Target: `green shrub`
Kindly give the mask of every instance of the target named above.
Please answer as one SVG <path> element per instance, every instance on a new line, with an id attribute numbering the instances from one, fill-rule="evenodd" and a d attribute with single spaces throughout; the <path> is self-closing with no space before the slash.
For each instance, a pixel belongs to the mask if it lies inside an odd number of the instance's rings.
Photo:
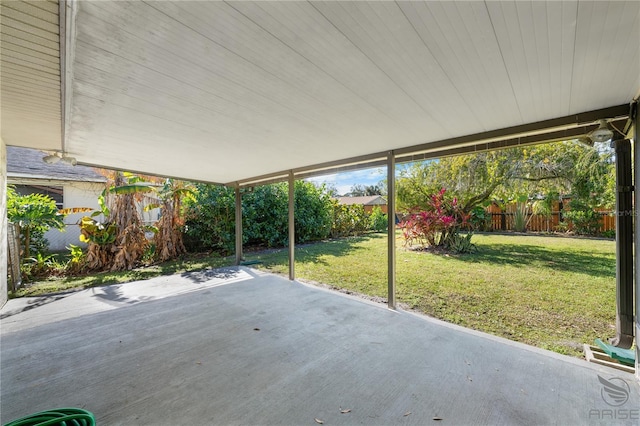
<path id="1" fill-rule="evenodd" d="M 383 210 L 379 206 L 375 206 L 372 212 L 369 216 L 369 230 L 376 232 L 383 232 L 387 230 L 388 224 L 387 215 L 381 211 Z"/>
<path id="2" fill-rule="evenodd" d="M 235 192 L 233 188 L 202 184 L 196 184 L 194 199 L 186 202 L 185 244 L 190 251 L 215 250 L 230 254 L 235 249 Z M 255 187 L 248 191 L 243 191 L 242 198 L 243 244 L 262 245 L 270 247 L 284 246 L 288 244 L 288 183 L 279 183 Z M 295 210 L 296 243 L 302 243 L 323 239 L 329 236 L 331 228 L 331 200 L 323 188 L 319 188 L 309 182 L 296 181 L 294 188 L 295 194 Z"/>
<path id="3" fill-rule="evenodd" d="M 20 195 L 11 187 L 7 187 L 7 216 L 9 221 L 18 225 L 20 236 L 21 248 L 25 258 L 29 258 L 33 255 L 44 254 L 48 247 L 48 242 L 44 236 L 45 232 L 51 228 L 63 230 L 65 226 L 63 222 L 65 215 L 59 212 L 54 200 L 47 196 L 42 194 L 35 193 L 27 195 Z"/>
<path id="4" fill-rule="evenodd" d="M 569 231 L 569 225 L 566 219 L 562 221 L 558 223 L 559 224 L 555 227 L 555 231 L 558 232 L 564 233 Z"/>
<path id="5" fill-rule="evenodd" d="M 573 224 L 573 230 L 578 234 L 591 235 L 595 235 L 599 234 L 600 228 L 600 214 L 591 209 L 586 209 L 584 210 L 571 210 L 564 213 L 565 218 Z"/>
<path id="6" fill-rule="evenodd" d="M 225 252 L 233 252 L 235 240 L 235 206 L 234 189 L 226 187 L 204 184 L 196 184 L 194 199 L 185 201 L 184 205 L 186 214 L 184 243 L 187 249 L 192 251 L 215 250 Z"/>
<path id="7" fill-rule="evenodd" d="M 86 258 L 86 254 L 84 252 L 81 247 L 71 244 L 67 248 L 69 251 L 69 259 L 65 267 L 65 271 L 69 274 L 78 274 L 82 271 L 82 267 Z"/>
<path id="8" fill-rule="evenodd" d="M 332 202 L 331 198 L 325 191 L 323 187 L 316 187 L 313 183 L 304 181 L 295 181 L 295 206 L 294 210 L 295 214 L 296 242 L 303 243 L 325 239 L 330 235 L 332 220 L 331 209 L 332 211 Z"/>
<path id="9" fill-rule="evenodd" d="M 452 252 L 461 254 L 465 253 L 469 253 L 477 251 L 476 245 L 471 242 L 472 233 L 468 233 L 464 236 L 460 234 L 456 233 L 449 239 L 447 248 Z"/>
<path id="10" fill-rule="evenodd" d="M 340 237 L 361 235 L 369 229 L 369 218 L 362 205 L 348 205 L 340 204 L 334 200 L 333 203 L 333 218 L 331 232 L 331 236 L 335 238 Z"/>
<path id="11" fill-rule="evenodd" d="M 30 281 L 34 279 L 40 279 L 48 277 L 64 269 L 64 265 L 58 262 L 56 254 L 49 254 L 45 255 L 41 253 L 37 253 L 34 257 L 24 259 L 21 268 L 22 276 L 24 281 Z"/>
<path id="12" fill-rule="evenodd" d="M 492 217 L 490 212 L 488 212 L 486 208 L 482 206 L 477 206 L 472 209 L 470 213 L 469 224 L 471 229 L 478 231 L 491 231 L 491 221 Z"/>
<path id="13" fill-rule="evenodd" d="M 616 230 L 614 229 L 612 230 L 603 231 L 602 234 L 601 232 L 602 237 L 609 238 L 616 238 Z"/>
<path id="14" fill-rule="evenodd" d="M 286 182 L 256 187 L 252 191 L 243 195 L 242 203 L 243 215 L 243 232 L 244 242 L 254 245 L 265 245 L 269 247 L 286 246 L 288 241 L 288 187 Z"/>

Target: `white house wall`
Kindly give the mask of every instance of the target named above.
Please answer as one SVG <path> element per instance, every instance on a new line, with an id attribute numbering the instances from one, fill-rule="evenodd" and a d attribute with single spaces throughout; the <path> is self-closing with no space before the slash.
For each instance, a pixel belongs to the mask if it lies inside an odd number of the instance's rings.
<path id="1" fill-rule="evenodd" d="M 100 183 L 78 182 L 70 182 L 63 185 L 64 196 L 63 197 L 63 208 L 86 207 L 96 210 L 99 210 L 98 198 L 104 189 L 104 184 Z M 70 214 L 65 217 L 66 230 L 63 232 L 53 229 L 48 231 L 45 236 L 49 242 L 49 249 L 52 251 L 64 251 L 69 244 L 86 247 L 85 243 L 80 242 L 79 238 L 80 234 L 79 222 L 82 217 L 91 213 L 77 213 L 75 214 Z"/>

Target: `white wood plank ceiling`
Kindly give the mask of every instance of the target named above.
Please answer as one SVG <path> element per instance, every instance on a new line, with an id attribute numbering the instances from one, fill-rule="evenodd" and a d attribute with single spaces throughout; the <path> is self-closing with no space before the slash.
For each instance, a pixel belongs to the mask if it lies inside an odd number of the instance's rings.
<path id="1" fill-rule="evenodd" d="M 49 149 L 60 149 L 62 125 L 61 117 L 59 10 L 57 1 L 2 1 L 0 6 L 0 98 L 1 106 L 0 127 L 2 131 L 2 138 L 8 143 L 15 143 L 27 147 Z"/>
<path id="2" fill-rule="evenodd" d="M 534 122 L 632 102 L 640 93 L 640 2 L 579 1 L 443 2 L 176 2 L 79 1 L 66 4 L 75 38 L 68 40 L 70 62 L 64 150 L 84 163 L 206 181 L 227 183 L 301 167 Z M 52 98 L 38 95 L 40 74 L 60 69 L 47 63 L 18 80 L 34 87 L 33 97 L 23 101 L 26 116 L 59 117 Z M 17 120 L 6 132 L 3 118 L 3 138 L 8 145 L 38 145 Z M 5 26 L 3 20 L 3 117 L 5 112 L 5 58 Z M 12 111 L 22 104 L 14 98 L 7 98 Z M 55 49 L 44 53 L 55 56 Z"/>

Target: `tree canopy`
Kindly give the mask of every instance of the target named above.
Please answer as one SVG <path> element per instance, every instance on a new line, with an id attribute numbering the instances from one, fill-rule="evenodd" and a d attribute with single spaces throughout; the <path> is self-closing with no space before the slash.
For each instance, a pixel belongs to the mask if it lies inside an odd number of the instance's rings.
<path id="1" fill-rule="evenodd" d="M 401 172 L 397 182 L 398 209 L 407 211 L 417 206 L 427 205 L 432 194 L 437 193 L 441 188 L 445 188 L 457 196 L 463 211 L 468 212 L 475 207 L 493 199 L 512 201 L 529 197 L 544 197 L 550 194 L 565 194 L 585 201 L 590 207 L 601 206 L 611 207 L 615 199 L 614 188 L 615 175 L 611 149 L 601 147 L 591 147 L 577 141 L 566 141 L 541 145 L 514 148 L 450 157 L 413 164 Z"/>
<path id="2" fill-rule="evenodd" d="M 350 191 L 344 195 L 353 197 L 360 196 L 384 195 L 384 189 L 383 185 L 379 183 L 380 184 L 370 185 L 354 184 L 350 189 Z"/>

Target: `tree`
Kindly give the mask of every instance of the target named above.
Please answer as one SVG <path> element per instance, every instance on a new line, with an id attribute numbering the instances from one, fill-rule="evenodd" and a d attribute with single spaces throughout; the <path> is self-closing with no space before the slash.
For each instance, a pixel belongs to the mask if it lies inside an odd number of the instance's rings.
<path id="1" fill-rule="evenodd" d="M 157 230 L 154 239 L 156 246 L 156 257 L 161 261 L 165 261 L 177 257 L 187 251 L 183 242 L 183 231 L 184 221 L 182 213 L 182 198 L 194 196 L 190 185 L 186 182 L 173 179 L 166 179 L 161 189 L 157 191 L 161 201 L 161 216 L 156 224 Z M 146 207 L 151 208 L 156 206 L 152 204 Z"/>
<path id="2" fill-rule="evenodd" d="M 582 199 L 590 197 L 586 194 L 601 194 L 597 202 L 606 206 L 614 199 L 610 196 L 611 152 L 587 146 L 577 141 L 561 142 L 527 147 L 523 147 L 451 157 L 414 164 L 402 172 L 397 182 L 398 209 L 407 211 L 416 206 L 424 206 L 428 204 L 430 196 L 443 187 L 457 195 L 463 211 L 468 212 L 492 198 L 497 198 L 507 201 L 554 193 L 572 193 L 574 197 Z"/>
<path id="3" fill-rule="evenodd" d="M 65 215 L 58 210 L 54 200 L 43 194 L 39 194 L 35 193 L 27 195 L 20 195 L 11 187 L 7 187 L 7 216 L 9 221 L 18 225 L 22 248 L 24 258 L 30 258 L 33 250 L 40 253 L 46 249 L 46 240 L 44 240 L 44 234 L 48 229 L 53 228 L 63 230 L 65 226 L 64 221 Z M 45 241 L 38 244 L 34 246 L 34 242 Z"/>
<path id="4" fill-rule="evenodd" d="M 350 189 L 349 193 L 345 195 L 353 197 L 360 196 L 366 196 L 383 195 L 383 188 L 379 185 L 368 185 L 354 184 Z"/>
<path id="5" fill-rule="evenodd" d="M 141 194 L 152 191 L 153 187 L 143 182 L 142 177 L 126 172 L 114 172 L 108 187 L 99 198 L 100 210 L 90 217 L 84 217 L 81 221 L 81 240 L 88 243 L 86 261 L 86 267 L 91 270 L 107 270 L 115 271 L 132 269 L 138 264 L 144 255 L 148 244 L 137 204 Z M 100 222 L 92 218 L 102 214 L 105 221 Z"/>

